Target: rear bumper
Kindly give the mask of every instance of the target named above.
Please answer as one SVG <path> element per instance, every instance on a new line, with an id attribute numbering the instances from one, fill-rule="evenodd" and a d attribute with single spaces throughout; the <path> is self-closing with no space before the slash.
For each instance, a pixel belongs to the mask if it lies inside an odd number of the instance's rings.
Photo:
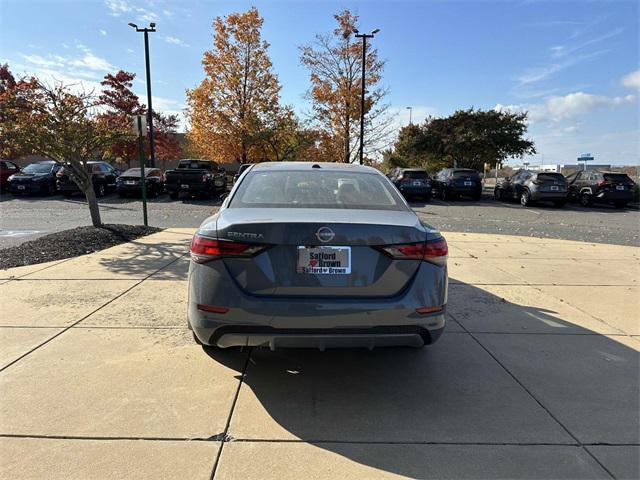
<path id="1" fill-rule="evenodd" d="M 602 202 L 631 202 L 633 198 L 632 191 L 609 191 L 607 192 L 601 192 L 595 195 L 594 200 Z"/>
<path id="2" fill-rule="evenodd" d="M 47 182 L 28 182 L 30 183 L 24 182 L 26 183 L 10 183 L 9 188 L 10 192 L 14 194 L 31 193 L 38 193 L 42 191 L 47 188 Z"/>
<path id="3" fill-rule="evenodd" d="M 79 188 L 76 184 L 72 182 L 68 183 L 64 182 L 66 183 L 57 182 L 56 187 L 58 191 L 63 192 L 80 192 Z"/>
<path id="4" fill-rule="evenodd" d="M 402 186 L 398 189 L 404 194 L 409 195 L 432 195 L 432 186 Z"/>
<path id="5" fill-rule="evenodd" d="M 189 280 L 188 324 L 202 343 L 221 347 L 240 346 L 297 347 L 329 348 L 340 347 L 367 347 L 399 345 L 421 346 L 432 343 L 442 334 L 445 325 L 448 282 L 446 267 L 440 267 L 424 262 L 408 286 L 399 294 L 389 298 L 331 297 L 255 296 L 244 293 L 229 275 L 221 260 L 202 265 L 191 262 Z M 228 308 L 225 314 L 206 312 L 198 308 L 198 304 L 212 305 Z M 442 310 L 431 314 L 418 314 L 415 308 L 442 306 Z"/>
<path id="6" fill-rule="evenodd" d="M 568 191 L 560 192 L 547 192 L 531 191 L 531 199 L 535 201 L 553 201 L 566 200 L 568 195 Z"/>
<path id="7" fill-rule="evenodd" d="M 466 196 L 476 196 L 481 195 L 482 191 L 482 186 L 480 185 L 468 187 L 460 186 L 453 185 L 455 186 L 446 186 L 445 188 L 448 192 L 459 195 Z"/>
<path id="8" fill-rule="evenodd" d="M 272 327 L 244 326 L 223 326 L 213 330 L 205 329 L 193 329 L 203 344 L 214 345 L 223 348 L 238 346 L 258 346 L 267 347 L 273 350 L 277 348 L 316 348 L 322 350 L 329 348 L 365 348 L 372 349 L 376 347 L 405 346 L 420 347 L 434 343 L 444 331 L 444 314 L 441 314 L 443 327 L 436 329 L 430 329 L 417 325 L 412 325 L 393 327 L 377 327 L 354 329 L 278 329 Z"/>

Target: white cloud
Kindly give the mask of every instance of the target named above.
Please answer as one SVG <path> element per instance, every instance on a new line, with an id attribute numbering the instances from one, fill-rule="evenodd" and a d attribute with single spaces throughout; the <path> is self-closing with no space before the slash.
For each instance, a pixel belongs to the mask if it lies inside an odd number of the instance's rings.
<path id="1" fill-rule="evenodd" d="M 544 80 L 565 69 L 589 60 L 608 52 L 605 49 L 587 54 L 570 57 L 545 65 L 528 69 L 516 77 L 519 87 L 526 86 Z"/>
<path id="2" fill-rule="evenodd" d="M 620 27 L 601 35 L 595 36 L 583 42 L 571 45 L 563 45 L 551 47 L 551 53 L 554 58 L 566 57 L 584 48 L 604 41 L 619 35 L 625 30 Z"/>
<path id="3" fill-rule="evenodd" d="M 124 13 L 132 11 L 132 6 L 125 0 L 105 0 L 105 4 L 110 11 L 112 16 L 119 16 Z"/>
<path id="4" fill-rule="evenodd" d="M 99 32 L 102 36 L 107 36 L 107 31 L 103 29 L 100 29 Z"/>
<path id="5" fill-rule="evenodd" d="M 626 87 L 631 88 L 640 89 L 640 68 L 624 76 L 621 80 L 622 84 Z"/>
<path id="6" fill-rule="evenodd" d="M 164 40 L 167 43 L 177 45 L 183 47 L 189 47 L 191 46 L 182 40 L 176 37 L 168 36 L 161 36 L 160 38 Z"/>
<path id="7" fill-rule="evenodd" d="M 69 61 L 69 64 L 76 67 L 85 68 L 92 70 L 102 71 L 115 70 L 115 67 L 106 60 L 91 53 L 86 53 L 82 58 Z"/>
<path id="8" fill-rule="evenodd" d="M 519 112 L 526 111 L 530 112 L 528 118 L 531 123 L 550 122 L 558 122 L 562 120 L 584 116 L 595 109 L 602 108 L 615 108 L 627 104 L 635 103 L 639 98 L 635 95 L 631 95 L 611 97 L 590 94 L 582 92 L 575 92 L 562 96 L 552 96 L 547 98 L 544 103 L 539 103 L 516 105 L 507 105 L 497 104 L 494 109 L 500 111 L 514 111 Z"/>
<path id="9" fill-rule="evenodd" d="M 65 63 L 60 61 L 62 57 L 56 56 L 55 58 L 52 56 L 45 58 L 39 55 L 21 55 L 28 63 L 41 67 L 62 67 Z"/>

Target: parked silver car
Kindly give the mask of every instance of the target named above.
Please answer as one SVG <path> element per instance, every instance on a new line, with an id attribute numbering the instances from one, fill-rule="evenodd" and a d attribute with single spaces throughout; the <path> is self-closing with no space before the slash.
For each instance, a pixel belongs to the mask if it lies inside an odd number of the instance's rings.
<path id="1" fill-rule="evenodd" d="M 218 213 L 203 222 L 192 240 L 189 276 L 188 323 L 199 343 L 221 347 L 242 346 L 295 347 L 368 347 L 398 345 L 421 346 L 434 342 L 444 331 L 448 284 L 447 269 L 447 243 L 440 233 L 421 221 L 386 177 L 373 168 L 349 164 L 285 162 L 255 164 L 243 175 L 224 202 Z"/>

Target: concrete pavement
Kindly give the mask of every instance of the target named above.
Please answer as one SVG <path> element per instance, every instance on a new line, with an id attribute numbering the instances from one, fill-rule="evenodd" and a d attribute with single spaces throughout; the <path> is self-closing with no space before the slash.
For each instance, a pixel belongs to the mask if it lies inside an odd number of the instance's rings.
<path id="1" fill-rule="evenodd" d="M 86 479 L 131 478 L 273 479 L 290 478 L 637 478 L 639 474 L 640 248 L 501 235 L 449 233 L 450 259 L 449 327 L 439 343 L 423 350 L 401 349 L 311 351 L 297 350 L 204 350 L 193 343 L 185 323 L 187 251 L 192 229 L 172 229 L 90 255 L 0 273 L 0 478 L 77 478 Z"/>

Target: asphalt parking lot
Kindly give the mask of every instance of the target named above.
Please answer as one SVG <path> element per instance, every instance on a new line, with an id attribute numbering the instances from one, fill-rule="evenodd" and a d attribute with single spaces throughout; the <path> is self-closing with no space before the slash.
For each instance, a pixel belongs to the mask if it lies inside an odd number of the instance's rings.
<path id="1" fill-rule="evenodd" d="M 194 344 L 185 325 L 187 250 L 193 229 L 170 229 L 132 242 L 77 258 L 0 272 L 0 392 L 0 478 L 104 479 L 109 478 L 269 479 L 328 478 L 573 478 L 638 478 L 640 325 L 636 319 L 640 306 L 640 248 L 506 235 L 445 232 L 450 246 L 450 282 L 447 331 L 437 345 L 419 350 L 404 348 L 368 350 L 206 350 Z"/>
<path id="2" fill-rule="evenodd" d="M 640 245 L 640 210 L 635 209 L 617 210 L 609 206 L 597 206 L 586 208 L 571 203 L 563 209 L 556 209 L 543 203 L 526 209 L 515 203 L 500 203 L 487 196 L 478 202 L 467 200 L 444 202 L 436 199 L 426 203 L 412 201 L 412 206 L 428 223 L 441 230 L 474 233 L 494 233 L 628 245 Z M 0 199 L 0 248 L 18 244 L 44 234 L 89 224 L 89 212 L 82 198 L 78 195 L 69 200 L 59 196 L 45 198 L 39 197 L 14 197 L 4 194 Z M 161 227 L 197 227 L 203 219 L 215 212 L 220 202 L 216 201 L 195 199 L 171 200 L 166 194 L 150 201 L 148 207 L 150 225 Z M 142 224 L 142 208 L 140 200 L 122 199 L 112 194 L 100 200 L 103 222 L 108 223 Z"/>

